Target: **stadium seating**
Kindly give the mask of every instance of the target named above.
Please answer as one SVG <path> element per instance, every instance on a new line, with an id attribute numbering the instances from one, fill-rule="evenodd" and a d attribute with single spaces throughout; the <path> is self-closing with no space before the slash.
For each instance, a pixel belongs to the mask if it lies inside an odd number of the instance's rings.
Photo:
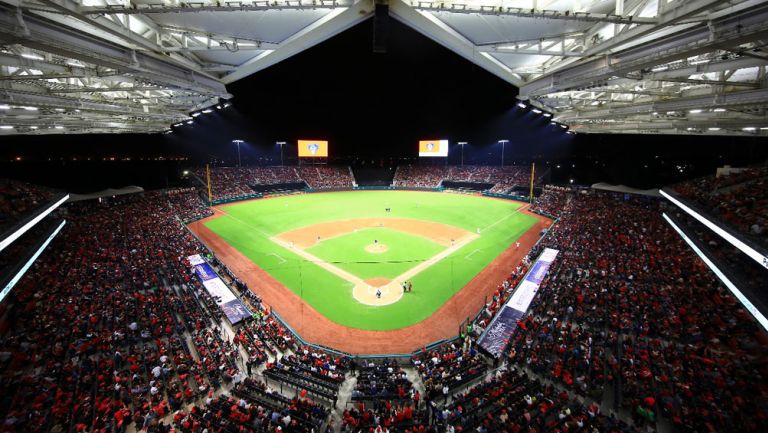
<path id="1" fill-rule="evenodd" d="M 0 234 L 3 233 L 29 213 L 46 204 L 54 195 L 53 191 L 43 187 L 9 179 L 0 179 Z"/>
<path id="2" fill-rule="evenodd" d="M 0 338 L 1 432 L 91 431 L 124 432 L 128 428 L 156 432 L 246 431 L 361 431 L 418 432 L 447 431 L 634 432 L 656 430 L 660 419 L 676 432 L 727 431 L 760 431 L 768 413 L 765 409 L 767 350 L 765 333 L 662 218 L 658 199 L 547 186 L 532 210 L 559 218 L 557 222 L 521 263 L 510 263 L 509 273 L 461 338 L 413 355 L 410 366 L 392 360 L 351 362 L 349 358 L 302 345 L 239 279 L 219 263 L 180 223 L 206 216 L 210 212 L 194 189 L 159 191 L 66 205 L 69 224 L 12 292 L 1 313 L 4 332 Z M 561 250 L 531 305 L 513 333 L 501 369 L 475 349 L 477 340 L 544 247 Z M 190 273 L 187 255 L 204 254 L 254 312 L 254 318 L 231 330 L 215 301 Z M 490 171 L 457 170 L 455 177 L 488 179 Z M 419 170 L 417 184 L 438 178 Z M 334 426 L 332 411 L 341 425 Z"/>
<path id="3" fill-rule="evenodd" d="M 747 168 L 738 172 L 718 177 L 708 176 L 674 185 L 672 189 L 685 199 L 690 200 L 708 215 L 720 220 L 749 238 L 753 239 L 764 247 L 768 247 L 768 167 Z"/>

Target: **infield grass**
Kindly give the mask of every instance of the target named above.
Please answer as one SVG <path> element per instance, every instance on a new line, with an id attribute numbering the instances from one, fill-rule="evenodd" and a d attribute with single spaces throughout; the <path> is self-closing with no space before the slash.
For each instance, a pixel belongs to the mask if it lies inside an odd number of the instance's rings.
<path id="1" fill-rule="evenodd" d="M 444 247 L 428 239 L 394 230 L 385 228 L 366 228 L 355 232 L 325 240 L 314 246 L 307 249 L 312 255 L 331 263 L 363 279 L 382 278 L 392 279 L 425 260 L 442 251 Z M 373 243 L 374 239 L 388 248 L 384 253 L 369 253 L 364 249 Z"/>
<path id="2" fill-rule="evenodd" d="M 329 319 L 344 326 L 369 330 L 385 330 L 398 329 L 420 322 L 432 314 L 535 223 L 535 218 L 517 211 L 522 203 L 475 196 L 443 193 L 400 191 L 354 191 L 297 195 L 251 201 L 220 207 L 227 215 L 205 222 L 206 226 Z M 360 304 L 352 295 L 352 284 L 319 266 L 276 244 L 270 238 L 283 232 L 323 222 L 360 218 L 389 218 L 421 219 L 456 226 L 473 233 L 480 229 L 480 236 L 412 278 L 414 290 L 396 303 L 379 307 Z M 376 254 L 379 263 L 346 270 L 364 279 L 382 275 L 400 275 L 399 269 L 387 262 L 399 259 L 416 260 L 430 256 L 428 243 L 412 249 L 414 238 L 423 241 L 420 237 L 397 232 L 398 236 L 387 234 L 387 246 L 392 249 L 394 260 Z M 356 262 L 370 261 L 373 255 L 361 249 L 368 240 L 359 238 L 353 233 L 324 241 L 309 249 L 311 253 L 328 261 L 335 261 L 339 267 L 354 266 Z M 443 247 L 425 239 L 439 250 Z M 391 207 L 392 213 L 385 213 L 385 207 Z M 404 271 L 413 266 L 409 262 Z"/>

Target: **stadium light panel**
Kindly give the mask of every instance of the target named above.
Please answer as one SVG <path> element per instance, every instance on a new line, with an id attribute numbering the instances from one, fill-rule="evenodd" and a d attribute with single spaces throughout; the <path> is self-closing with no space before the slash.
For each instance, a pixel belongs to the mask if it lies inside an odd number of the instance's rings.
<path id="1" fill-rule="evenodd" d="M 35 60 L 44 60 L 44 57 L 41 56 L 33 53 L 23 53 L 22 52 L 21 57 L 28 59 Z"/>
<path id="2" fill-rule="evenodd" d="M 710 131 L 718 131 L 722 129 L 718 127 L 717 127 L 711 127 L 707 129 Z"/>
<path id="3" fill-rule="evenodd" d="M 669 217 L 665 212 L 661 215 L 670 225 L 694 251 L 718 278 L 723 283 L 755 318 L 763 327 L 766 330 L 768 330 L 768 320 L 736 286 L 696 245 Z"/>
<path id="4" fill-rule="evenodd" d="M 64 219 L 34 254 L 30 258 L 19 271 L 0 292 L 0 303 L 7 296 L 11 289 L 12 289 L 50 243 L 61 230 L 66 223 Z"/>
<path id="5" fill-rule="evenodd" d="M 703 110 L 699 109 L 693 109 L 688 111 L 690 112 L 688 113 L 695 114 L 702 113 Z"/>
<path id="6" fill-rule="evenodd" d="M 546 117 L 551 118 L 552 116 L 552 114 L 550 113 L 544 113 L 543 116 Z"/>
<path id="7" fill-rule="evenodd" d="M 6 110 L 10 109 L 10 106 L 8 105 L 3 104 L 1 105 L 0 106 L 0 110 Z"/>
<path id="8" fill-rule="evenodd" d="M 63 127 L 65 126 L 57 125 L 56 125 L 55 128 L 56 129 L 60 130 L 65 128 Z"/>
<path id="9" fill-rule="evenodd" d="M 764 256 L 759 252 L 723 229 L 680 201 L 663 190 L 659 190 L 660 193 L 674 204 L 699 221 L 717 234 L 764 267 L 768 269 L 768 257 Z"/>
<path id="10" fill-rule="evenodd" d="M 727 111 L 726 109 L 722 108 L 716 108 L 712 110 L 714 111 L 712 112 L 723 112 Z"/>
<path id="11" fill-rule="evenodd" d="M 7 130 L 12 129 L 15 127 L 11 125 L 0 125 L 0 129 Z"/>
<path id="12" fill-rule="evenodd" d="M 39 128 L 38 126 L 30 126 L 30 129 L 35 130 Z"/>
<path id="13" fill-rule="evenodd" d="M 185 123 L 188 125 L 190 125 L 194 123 L 192 122 L 194 121 L 190 120 Z"/>
<path id="14" fill-rule="evenodd" d="M 742 130 L 748 132 L 752 132 L 756 130 L 756 128 L 754 127 L 746 127 L 742 128 Z"/>
<path id="15" fill-rule="evenodd" d="M 516 105 L 520 108 L 527 108 L 527 105 L 524 103 L 521 102 Z"/>
<path id="16" fill-rule="evenodd" d="M 201 112 L 203 113 L 208 114 L 213 112 L 214 111 L 210 109 L 206 109 Z"/>
<path id="17" fill-rule="evenodd" d="M 193 118 L 196 117 L 200 116 L 202 114 L 199 112 L 194 112 L 196 113 L 191 113 L 191 115 Z"/>
<path id="18" fill-rule="evenodd" d="M 542 110 L 535 108 L 531 110 L 533 111 L 533 112 L 537 114 L 541 114 L 542 112 Z"/>
<path id="19" fill-rule="evenodd" d="M 66 195 L 33 218 L 10 235 L 4 239 L 0 240 L 0 252 L 21 236 L 63 203 L 70 198 L 69 194 Z"/>

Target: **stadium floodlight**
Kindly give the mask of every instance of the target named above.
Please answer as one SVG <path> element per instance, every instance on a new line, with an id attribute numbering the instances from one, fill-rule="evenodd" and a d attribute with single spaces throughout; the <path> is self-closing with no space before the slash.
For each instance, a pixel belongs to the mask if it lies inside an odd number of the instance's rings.
<path id="1" fill-rule="evenodd" d="M 702 113 L 703 110 L 699 109 L 693 109 L 688 111 L 690 112 L 688 113 L 695 114 Z"/>
<path id="2" fill-rule="evenodd" d="M 183 126 L 183 122 L 180 122 L 172 125 L 175 127 L 178 127 Z"/>
<path id="3" fill-rule="evenodd" d="M 558 124 L 561 128 L 565 129 L 569 127 L 568 126 L 564 124 Z"/>
<path id="4" fill-rule="evenodd" d="M 39 129 L 39 127 L 37 126 L 30 126 L 29 128 L 33 130 Z"/>
<path id="5" fill-rule="evenodd" d="M 244 142 L 244 140 L 236 139 L 235 139 L 231 141 L 237 145 L 238 157 L 238 167 L 242 166 L 241 165 L 240 148 L 240 144 Z"/>
<path id="6" fill-rule="evenodd" d="M 202 114 L 199 112 L 194 112 L 196 113 L 191 113 L 191 115 L 193 118 L 196 117 L 200 116 Z"/>
<path id="7" fill-rule="evenodd" d="M 0 104 L 0 110 L 7 110 L 11 108 L 9 105 L 2 104 L 1 106 Z"/>
<path id="8" fill-rule="evenodd" d="M 716 112 L 723 112 L 727 111 L 726 109 L 722 108 L 716 108 L 711 111 Z"/>
<path id="9" fill-rule="evenodd" d="M 222 107 L 219 103 L 219 105 L 216 105 L 216 109 L 220 109 L 218 110 L 222 109 Z"/>
<path id="10" fill-rule="evenodd" d="M 533 112 L 537 114 L 541 114 L 542 112 L 543 111 L 537 108 L 535 108 L 531 110 L 533 111 Z"/>
<path id="11" fill-rule="evenodd" d="M 213 111 L 212 109 L 211 109 L 206 109 L 201 112 L 207 114 L 214 112 Z"/>
<path id="12" fill-rule="evenodd" d="M 222 105 L 224 106 L 222 107 L 227 108 L 231 106 L 231 103 L 227 102 Z"/>
<path id="13" fill-rule="evenodd" d="M 752 132 L 756 130 L 756 128 L 754 127 L 746 127 L 742 128 L 742 130 L 748 132 Z"/>
<path id="14" fill-rule="evenodd" d="M 192 122 L 194 121 L 190 120 L 185 123 L 188 125 L 190 125 L 194 123 Z"/>
<path id="15" fill-rule="evenodd" d="M 719 127 L 711 127 L 707 129 L 710 131 L 719 131 L 722 129 Z"/>
<path id="16" fill-rule="evenodd" d="M 283 146 L 287 143 L 284 141 L 280 141 L 275 143 L 280 146 L 280 156 L 281 166 L 283 166 Z"/>
<path id="17" fill-rule="evenodd" d="M 464 141 L 456 143 L 461 146 L 461 165 L 463 168 L 464 162 L 464 146 L 469 143 L 467 142 L 462 142 Z"/>
<path id="18" fill-rule="evenodd" d="M 504 164 L 505 148 L 506 143 L 507 143 L 510 141 L 506 139 L 501 139 L 503 140 L 498 140 L 498 143 L 502 144 L 501 167 L 502 166 L 503 168 Z"/>
<path id="19" fill-rule="evenodd" d="M 0 125 L 0 129 L 7 130 L 12 129 L 15 127 L 11 125 Z"/>
<path id="20" fill-rule="evenodd" d="M 27 111 L 38 111 L 38 109 L 37 107 L 29 106 L 24 106 L 23 109 Z"/>
<path id="21" fill-rule="evenodd" d="M 65 126 L 57 125 L 56 125 L 55 128 L 56 129 L 60 130 L 65 128 L 63 127 Z"/>
<path id="22" fill-rule="evenodd" d="M 544 117 L 551 118 L 552 116 L 552 114 L 550 113 L 545 112 L 543 115 Z"/>

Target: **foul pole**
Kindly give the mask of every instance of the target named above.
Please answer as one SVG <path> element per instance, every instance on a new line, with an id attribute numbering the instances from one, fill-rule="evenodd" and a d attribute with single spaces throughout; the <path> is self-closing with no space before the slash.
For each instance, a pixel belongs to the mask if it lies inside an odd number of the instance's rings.
<path id="1" fill-rule="evenodd" d="M 209 164 L 206 164 L 207 185 L 209 202 L 209 207 L 212 203 L 212 193 L 211 186 L 210 171 Z"/>
<path id="2" fill-rule="evenodd" d="M 532 163 L 532 170 L 531 175 L 530 186 L 529 201 L 531 205 L 533 204 L 534 188 L 535 168 L 535 163 Z"/>

